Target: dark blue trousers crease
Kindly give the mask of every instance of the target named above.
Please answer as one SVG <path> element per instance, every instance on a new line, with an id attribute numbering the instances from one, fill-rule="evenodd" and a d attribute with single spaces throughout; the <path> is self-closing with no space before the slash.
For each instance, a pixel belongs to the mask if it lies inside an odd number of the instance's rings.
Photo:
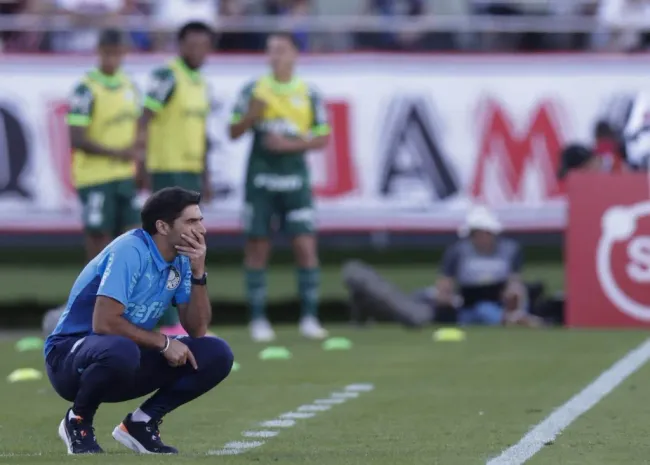
<path id="1" fill-rule="evenodd" d="M 46 370 L 52 386 L 61 397 L 73 403 L 73 411 L 84 419 L 92 420 L 100 404 L 127 401 L 155 393 L 141 405 L 141 409 L 154 419 L 159 419 L 176 408 L 208 392 L 227 377 L 233 365 L 233 354 L 227 343 L 221 339 L 213 337 L 190 338 L 182 337 L 178 339 L 187 345 L 197 361 L 198 370 L 194 370 L 189 363 L 181 367 L 171 367 L 157 350 L 139 347 L 131 340 L 121 336 L 105 335 L 91 335 L 81 338 L 74 336 L 58 339 L 46 360 Z"/>

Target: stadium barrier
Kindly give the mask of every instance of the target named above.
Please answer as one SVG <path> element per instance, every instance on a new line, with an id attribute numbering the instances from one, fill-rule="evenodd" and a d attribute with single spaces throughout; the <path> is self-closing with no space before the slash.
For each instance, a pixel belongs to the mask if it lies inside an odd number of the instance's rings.
<path id="1" fill-rule="evenodd" d="M 317 198 L 317 222 L 324 233 L 369 232 L 449 233 L 455 231 L 471 202 L 482 201 L 494 207 L 509 232 L 562 232 L 566 223 L 566 194 L 555 177 L 560 149 L 568 142 L 590 142 L 594 122 L 620 93 L 642 91 L 650 64 L 643 56 L 461 56 L 360 54 L 356 55 L 304 56 L 298 72 L 325 96 L 333 129 L 332 143 L 326 150 L 309 156 Z M 6 167 L 0 179 L 0 233 L 79 233 L 79 206 L 70 178 L 70 151 L 64 119 L 68 98 L 76 80 L 95 63 L 92 57 L 62 56 L 6 56 L 0 69 L 0 142 L 0 166 Z M 236 234 L 241 231 L 240 220 L 243 175 L 249 139 L 230 142 L 224 134 L 228 116 L 239 90 L 247 81 L 266 72 L 265 58 L 253 56 L 212 56 L 204 70 L 214 93 L 214 104 L 209 126 L 214 145 L 209 162 L 216 198 L 203 208 L 210 233 Z M 144 91 L 149 72 L 169 56 L 130 56 L 125 67 Z"/>
<path id="2" fill-rule="evenodd" d="M 567 265 L 567 325 L 577 327 L 650 327 L 650 300 L 648 290 L 650 279 L 650 179 L 646 174 L 628 173 L 613 175 L 576 173 L 570 175 L 568 182 L 570 208 L 569 221 L 565 245 L 565 254 Z"/>

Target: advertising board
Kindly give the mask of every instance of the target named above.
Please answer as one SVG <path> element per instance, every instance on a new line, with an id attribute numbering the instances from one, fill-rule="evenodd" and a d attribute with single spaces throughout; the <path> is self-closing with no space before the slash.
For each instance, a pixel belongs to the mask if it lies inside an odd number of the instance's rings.
<path id="1" fill-rule="evenodd" d="M 561 147 L 570 142 L 590 143 L 594 125 L 606 100 L 618 94 L 645 90 L 650 63 L 633 57 L 614 58 L 566 57 L 462 57 L 375 55 L 354 55 L 302 57 L 298 72 L 325 96 L 334 134 L 327 150 L 309 155 L 317 198 L 317 221 L 322 231 L 386 231 L 435 232 L 456 230 L 470 204 L 480 201 L 494 207 L 509 231 L 561 231 L 566 225 L 566 193 L 555 177 Z M 64 119 L 68 97 L 79 78 L 95 64 L 92 57 L 5 56 L 0 64 L 0 232 L 68 232 L 80 230 L 79 205 L 70 180 L 70 151 Z M 215 197 L 204 209 L 207 226 L 212 233 L 239 231 L 242 206 L 242 186 L 250 137 L 232 143 L 225 134 L 230 111 L 239 91 L 249 80 L 268 72 L 263 57 L 227 56 L 212 57 L 204 69 L 214 96 L 214 109 L 208 125 L 213 148 L 208 157 Z M 162 56 L 131 56 L 124 67 L 142 89 L 146 89 L 150 71 L 170 58 Z"/>
<path id="2" fill-rule="evenodd" d="M 570 207 L 565 247 L 567 290 L 567 308 L 566 321 L 568 326 L 593 327 L 650 327 L 650 295 L 647 290 L 650 279 L 650 184 L 646 174 L 630 173 L 611 175 L 589 173 L 572 175 L 568 181 L 568 188 Z"/>

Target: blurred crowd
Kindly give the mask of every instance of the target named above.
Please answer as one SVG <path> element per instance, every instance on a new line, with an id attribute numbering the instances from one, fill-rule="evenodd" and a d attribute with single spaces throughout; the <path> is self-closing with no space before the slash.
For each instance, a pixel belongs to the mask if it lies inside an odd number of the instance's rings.
<path id="1" fill-rule="evenodd" d="M 172 31 L 187 21 L 200 19 L 217 26 L 224 20 L 234 22 L 263 16 L 287 21 L 304 51 L 380 50 L 415 51 L 451 50 L 484 51 L 596 50 L 634 51 L 646 49 L 650 42 L 650 35 L 634 29 L 629 25 L 650 23 L 650 0 L 308 0 L 0 0 L 0 19 L 4 19 L 0 40 L 1 50 L 15 52 L 84 52 L 93 48 L 98 27 L 126 24 L 125 18 L 143 21 L 146 27 L 130 27 L 133 46 L 138 51 L 164 50 L 170 46 Z M 348 15 L 372 15 L 387 23 L 386 32 L 330 32 L 308 30 L 303 20 L 319 16 L 331 19 Z M 262 49 L 266 32 L 262 26 L 258 31 L 229 31 L 216 34 L 215 50 L 253 52 Z M 417 20 L 445 17 L 493 18 L 493 30 L 476 33 L 470 27 L 463 31 L 434 31 L 420 25 Z M 550 25 L 560 19 L 571 19 L 574 24 L 582 25 L 577 32 L 545 32 L 520 30 L 516 31 L 500 31 L 498 25 L 527 18 L 541 19 Z M 40 20 L 41 28 L 12 28 L 11 15 L 29 15 Z M 413 21 L 413 28 L 402 28 L 395 32 L 390 31 L 390 24 L 396 17 Z M 68 20 L 69 28 L 47 27 L 54 18 Z"/>

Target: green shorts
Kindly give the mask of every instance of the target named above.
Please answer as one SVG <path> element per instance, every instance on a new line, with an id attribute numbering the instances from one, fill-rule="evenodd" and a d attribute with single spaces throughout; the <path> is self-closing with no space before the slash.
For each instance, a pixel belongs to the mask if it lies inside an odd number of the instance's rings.
<path id="1" fill-rule="evenodd" d="M 117 236 L 132 227 L 140 227 L 140 210 L 137 204 L 136 197 L 137 192 L 134 179 L 127 179 L 78 188 L 77 191 L 83 207 L 83 222 L 86 232 L 106 234 L 113 236 Z"/>
<path id="2" fill-rule="evenodd" d="M 203 182 L 202 175 L 200 174 L 188 172 L 166 172 L 164 173 L 152 173 L 151 176 L 152 190 L 155 192 L 166 187 L 172 187 L 176 186 L 191 190 L 198 192 L 202 192 Z"/>
<path id="3" fill-rule="evenodd" d="M 252 187 L 247 190 L 246 195 L 244 213 L 244 226 L 245 234 L 251 238 L 264 238 L 269 236 L 273 228 L 292 236 L 315 233 L 313 201 L 311 189 L 307 186 L 295 191 L 279 192 L 271 192 L 265 189 Z"/>

